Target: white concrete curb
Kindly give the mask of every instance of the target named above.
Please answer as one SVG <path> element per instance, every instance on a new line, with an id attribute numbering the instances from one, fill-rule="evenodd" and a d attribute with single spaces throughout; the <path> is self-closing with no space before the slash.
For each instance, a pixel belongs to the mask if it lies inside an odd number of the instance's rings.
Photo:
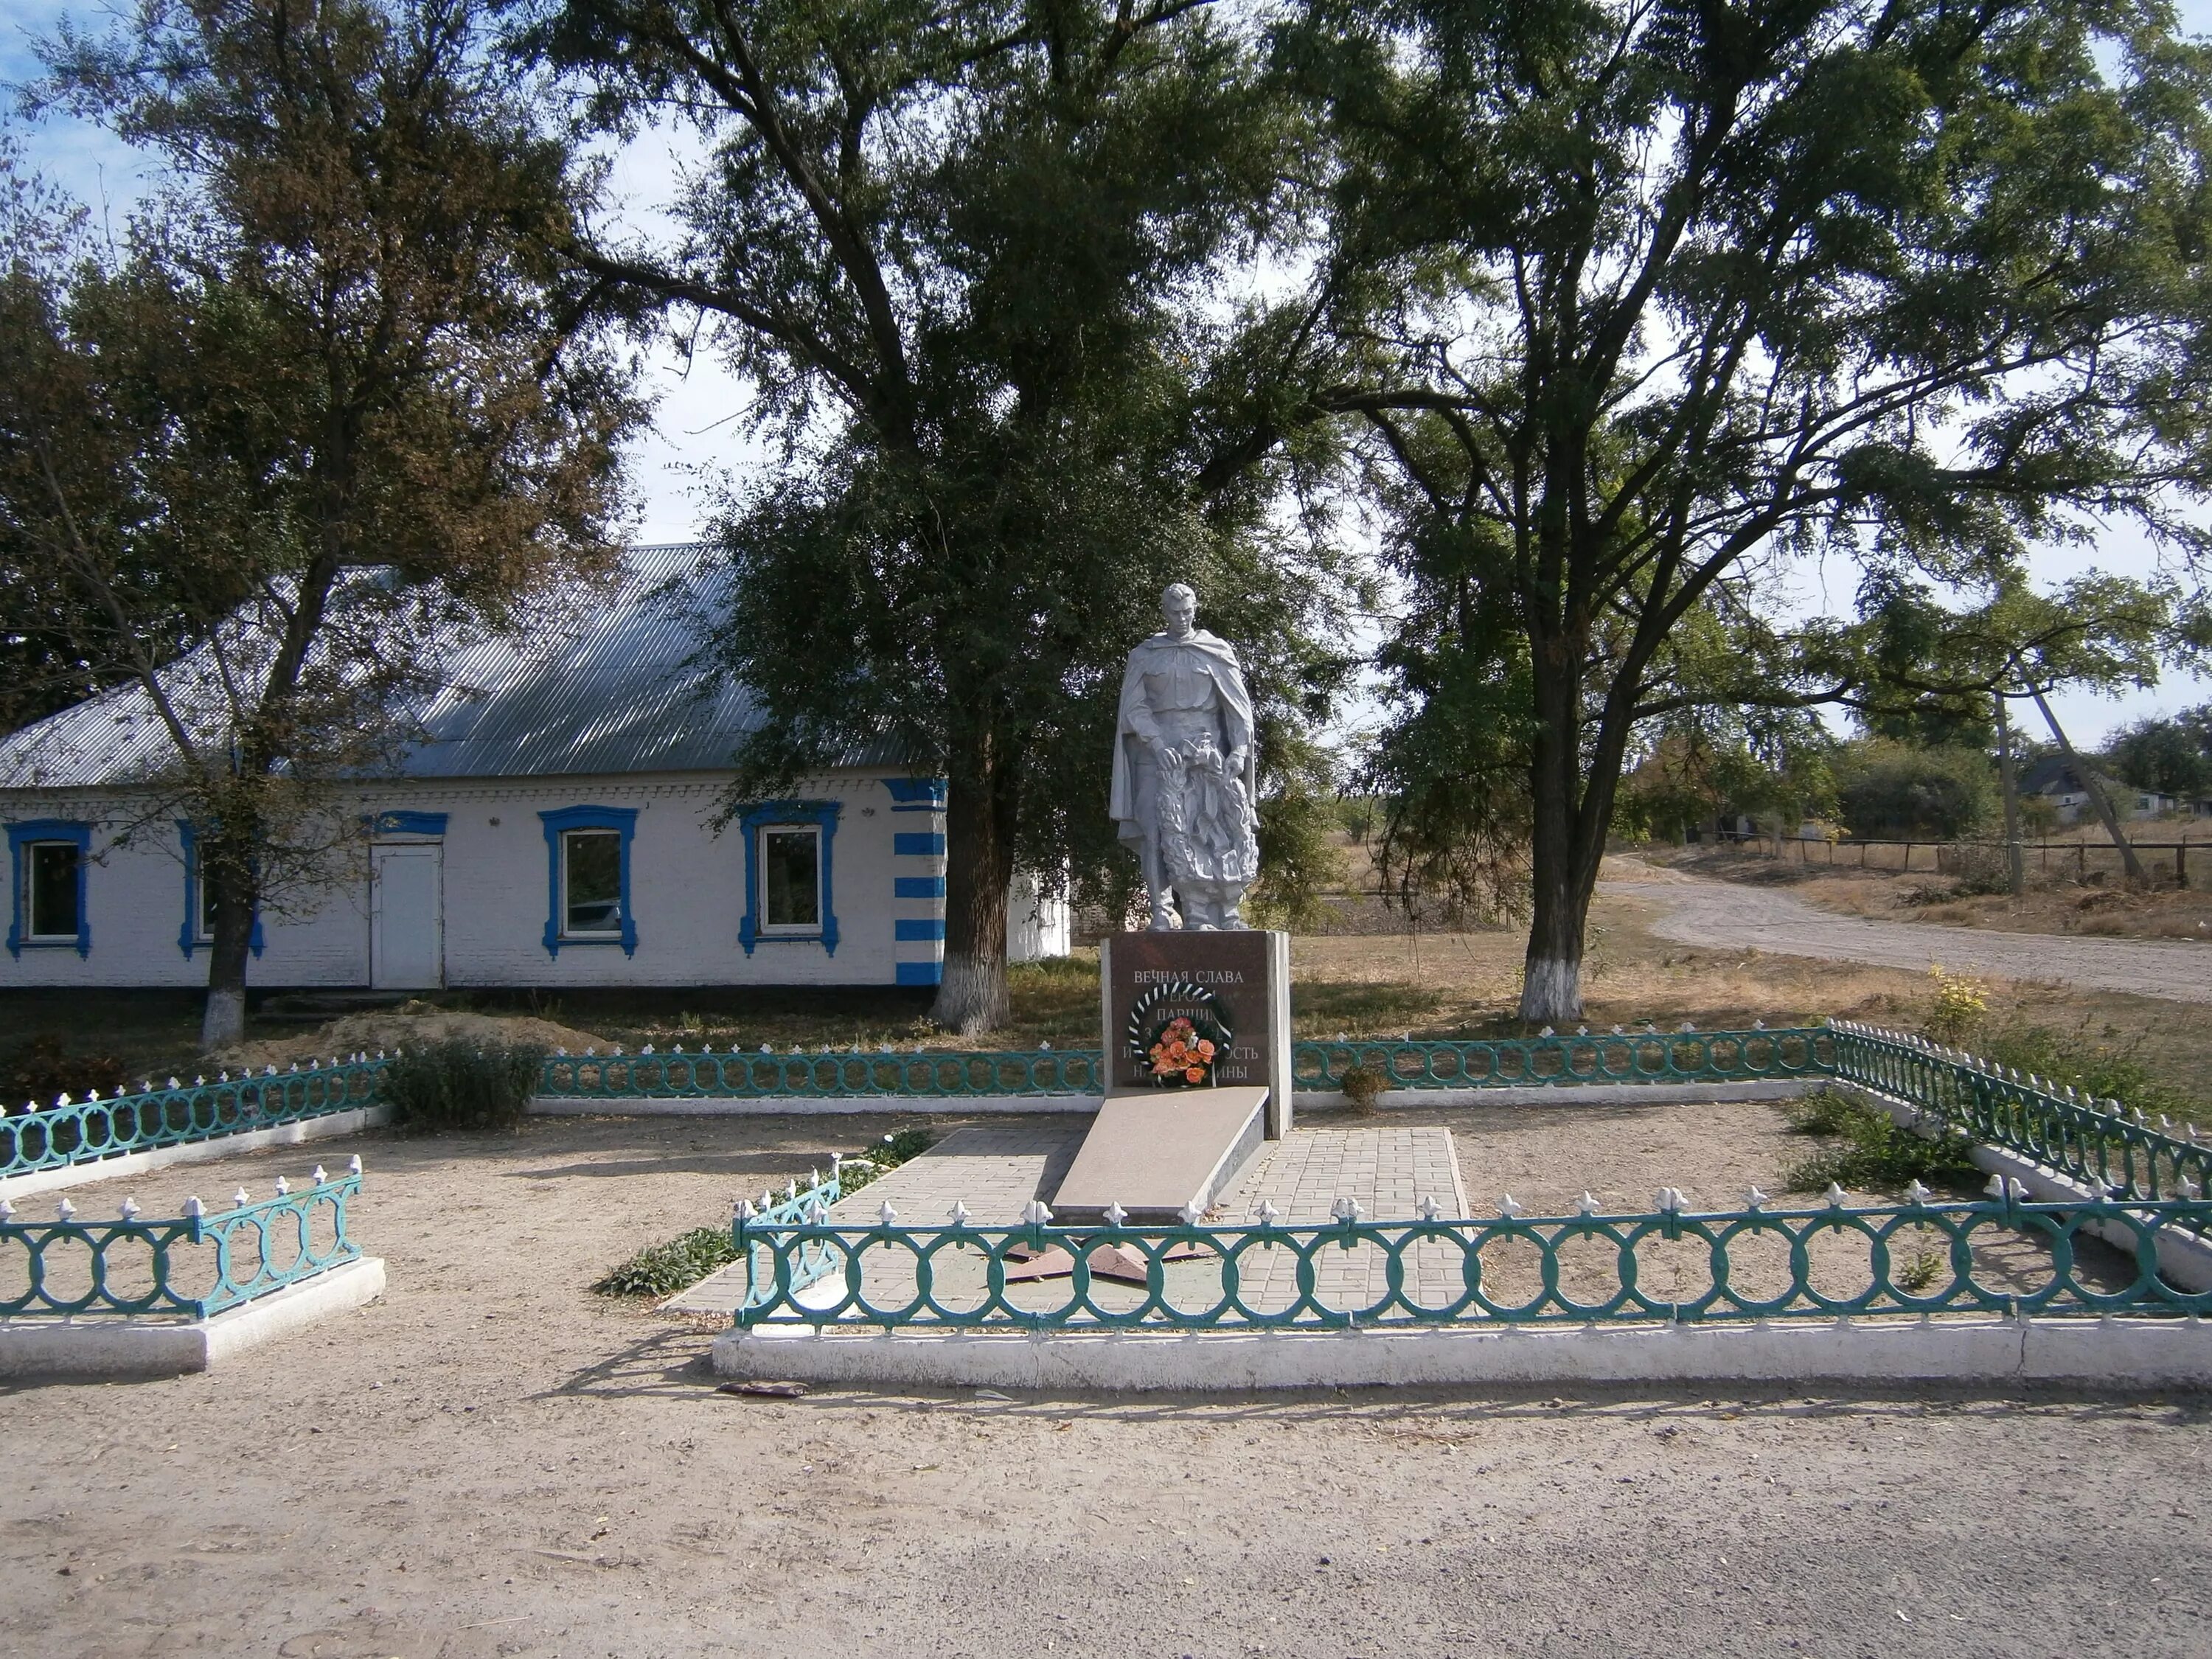
<path id="1" fill-rule="evenodd" d="M 143 1173 L 174 1165 L 217 1160 L 241 1152 L 353 1134 L 389 1124 L 392 1109 L 380 1105 L 346 1110 L 258 1130 L 245 1130 L 214 1138 L 0 1178 L 0 1196 L 11 1200 L 119 1176 Z"/>
<path id="2" fill-rule="evenodd" d="M 61 1379 L 143 1380 L 205 1370 L 250 1348 L 336 1312 L 364 1305 L 383 1294 L 386 1280 L 382 1259 L 362 1258 L 201 1321 L 177 1322 L 118 1318 L 0 1320 L 0 1379 L 19 1382 Z"/>
<path id="3" fill-rule="evenodd" d="M 1214 1392 L 1316 1387 L 1631 1382 L 1961 1381 L 2203 1387 L 2212 1374 L 2212 1325 L 2196 1319 L 1972 1319 L 1772 1322 L 1769 1323 L 1328 1332 L 900 1333 L 781 1328 L 726 1332 L 713 1346 L 713 1368 L 720 1376 L 785 1379 L 832 1384 Z"/>

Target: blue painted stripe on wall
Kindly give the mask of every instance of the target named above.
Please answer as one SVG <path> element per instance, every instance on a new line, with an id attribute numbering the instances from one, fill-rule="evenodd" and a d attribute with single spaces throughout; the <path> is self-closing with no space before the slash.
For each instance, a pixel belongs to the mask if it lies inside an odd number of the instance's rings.
<path id="1" fill-rule="evenodd" d="M 936 986 L 941 982 L 941 965 L 935 961 L 897 963 L 896 983 L 901 986 Z"/>
<path id="2" fill-rule="evenodd" d="M 940 833 L 921 832 L 896 832 L 894 837 L 894 850 L 896 854 L 918 856 L 943 856 L 945 850 L 945 836 Z"/>
<path id="3" fill-rule="evenodd" d="M 892 810 L 896 811 L 929 811 L 943 810 L 946 803 L 947 781 L 941 778 L 907 778 L 881 780 L 896 804 Z"/>
<path id="4" fill-rule="evenodd" d="M 945 894 L 945 882 L 943 877 L 902 877 L 895 878 L 895 897 L 901 899 L 942 899 Z"/>
<path id="5" fill-rule="evenodd" d="M 943 940 L 945 934 L 945 924 L 941 919 L 902 919 L 895 921 L 895 939 L 899 942 L 925 942 Z"/>

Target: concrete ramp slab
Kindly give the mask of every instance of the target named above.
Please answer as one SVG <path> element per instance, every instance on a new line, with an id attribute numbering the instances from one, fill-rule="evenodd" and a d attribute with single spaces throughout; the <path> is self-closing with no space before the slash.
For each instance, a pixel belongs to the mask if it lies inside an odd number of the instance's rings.
<path id="1" fill-rule="evenodd" d="M 1109 1207 L 1118 1203 L 1133 1224 L 1176 1224 L 1187 1206 L 1208 1210 L 1233 1184 L 1263 1143 L 1268 1091 L 1263 1086 L 1235 1086 L 1116 1094 L 1105 1101 L 1050 1204 L 1055 1221 L 1067 1225 L 1099 1222 Z"/>

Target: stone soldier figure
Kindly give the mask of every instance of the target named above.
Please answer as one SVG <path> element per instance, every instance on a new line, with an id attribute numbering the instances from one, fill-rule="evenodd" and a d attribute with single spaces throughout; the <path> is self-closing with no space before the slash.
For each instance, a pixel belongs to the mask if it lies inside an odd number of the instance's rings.
<path id="1" fill-rule="evenodd" d="M 1109 807 L 1121 840 L 1134 844 L 1140 860 L 1155 931 L 1176 927 L 1201 929 L 1243 929 L 1238 907 L 1258 868 L 1253 705 L 1232 647 L 1194 625 L 1195 594 L 1188 586 L 1176 582 L 1162 597 L 1166 629 L 1139 643 L 1128 657 L 1121 696 Z"/>

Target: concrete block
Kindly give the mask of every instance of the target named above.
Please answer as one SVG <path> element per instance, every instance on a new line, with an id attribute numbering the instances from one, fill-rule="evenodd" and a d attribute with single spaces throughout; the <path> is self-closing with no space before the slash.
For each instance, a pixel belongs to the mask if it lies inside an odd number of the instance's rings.
<path id="1" fill-rule="evenodd" d="M 729 1331 L 715 1340 L 712 1364 L 721 1376 L 791 1378 L 827 1384 L 1219 1392 L 1334 1386 L 1474 1386 L 1564 1383 L 2026 1382 L 2200 1387 L 2212 1364 L 2212 1327 L 2194 1320 L 2045 1321 L 1969 1318 L 1719 1325 L 1449 1328 L 1315 1332 L 909 1332 L 777 1327 Z"/>
<path id="2" fill-rule="evenodd" d="M 36 1318 L 0 1321 L 0 1377 L 15 1382 L 64 1380 L 143 1380 L 206 1370 L 258 1345 L 334 1313 L 364 1305 L 383 1294 L 386 1277 L 382 1259 L 362 1258 L 198 1322 L 87 1317 L 75 1320 Z"/>

